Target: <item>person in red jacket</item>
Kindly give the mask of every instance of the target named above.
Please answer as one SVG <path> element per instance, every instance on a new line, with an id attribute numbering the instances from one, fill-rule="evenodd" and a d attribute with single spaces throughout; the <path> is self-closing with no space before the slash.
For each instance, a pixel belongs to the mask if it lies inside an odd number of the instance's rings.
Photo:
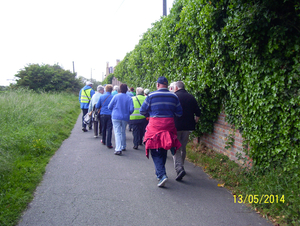
<path id="1" fill-rule="evenodd" d="M 168 178 L 166 172 L 165 165 L 167 157 L 167 150 L 171 149 L 172 155 L 181 145 L 177 138 L 177 133 L 174 121 L 174 117 L 180 117 L 182 114 L 182 109 L 179 101 L 177 96 L 173 93 L 168 90 L 168 80 L 163 76 L 158 78 L 156 86 L 157 87 L 157 91 L 151 93 L 147 96 L 140 109 L 140 114 L 147 116 L 150 116 L 149 122 L 147 126 L 146 131 L 144 138 L 145 147 L 146 153 L 147 158 L 150 152 L 155 166 L 155 170 L 158 181 L 159 179 L 158 187 L 164 187 Z"/>
<path id="2" fill-rule="evenodd" d="M 184 163 L 186 156 L 186 146 L 188 142 L 191 131 L 195 130 L 195 126 L 199 119 L 201 112 L 197 102 L 193 95 L 189 94 L 185 89 L 184 83 L 181 81 L 176 81 L 174 89 L 175 93 L 178 97 L 182 107 L 183 111 L 183 116 L 175 118 L 175 126 L 177 130 L 177 137 L 181 143 L 181 147 L 177 151 L 173 157 L 175 169 L 177 173 L 176 181 L 180 181 L 186 174 L 184 167 Z"/>

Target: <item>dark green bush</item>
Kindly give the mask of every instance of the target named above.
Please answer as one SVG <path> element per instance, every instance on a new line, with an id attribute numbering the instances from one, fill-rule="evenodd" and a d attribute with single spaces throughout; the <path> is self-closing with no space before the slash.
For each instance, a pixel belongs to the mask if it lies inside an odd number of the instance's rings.
<path id="1" fill-rule="evenodd" d="M 82 87 L 84 85 L 82 80 L 76 78 L 76 73 L 72 73 L 68 70 L 65 70 L 58 65 L 48 65 L 30 64 L 23 69 L 18 72 L 15 76 L 17 79 L 17 83 L 11 87 L 23 88 L 25 87 L 35 91 L 43 91 L 50 92 L 48 91 L 63 92 L 78 92 Z"/>

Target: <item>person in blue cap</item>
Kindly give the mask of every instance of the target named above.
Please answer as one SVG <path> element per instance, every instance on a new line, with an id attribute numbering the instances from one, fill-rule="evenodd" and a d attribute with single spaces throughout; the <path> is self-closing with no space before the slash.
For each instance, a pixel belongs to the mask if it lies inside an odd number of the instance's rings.
<path id="1" fill-rule="evenodd" d="M 146 155 L 149 159 L 149 152 L 150 152 L 155 166 L 155 170 L 157 178 L 159 181 L 157 185 L 159 187 L 164 187 L 166 182 L 168 178 L 166 172 L 165 165 L 167 157 L 167 150 L 171 150 L 172 154 L 174 155 L 176 151 L 181 145 L 177 137 L 177 131 L 175 127 L 174 117 L 179 117 L 183 114 L 181 105 L 177 96 L 172 92 L 168 91 L 168 80 L 163 76 L 158 78 L 156 86 L 157 90 L 151 93 L 147 96 L 140 109 L 140 114 L 145 115 L 146 117 L 150 116 L 145 135 L 144 139 Z"/>

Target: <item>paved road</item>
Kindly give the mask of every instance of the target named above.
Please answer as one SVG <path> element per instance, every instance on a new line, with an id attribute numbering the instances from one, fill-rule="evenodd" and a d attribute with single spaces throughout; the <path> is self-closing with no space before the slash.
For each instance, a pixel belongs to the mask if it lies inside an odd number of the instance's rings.
<path id="1" fill-rule="evenodd" d="M 175 181 L 176 175 L 173 166 L 171 155 L 168 155 L 166 166 L 169 179 L 165 188 L 157 188 L 157 181 L 154 172 L 154 165 L 152 159 L 147 159 L 143 148 L 133 150 L 132 134 L 127 130 L 127 151 L 121 156 L 113 155 L 113 149 L 109 149 L 101 144 L 99 138 L 94 138 L 92 130 L 84 134 L 81 130 L 81 115 L 80 115 L 70 137 L 64 142 L 48 164 L 42 183 L 37 188 L 34 199 L 28 207 L 18 225 L 41 226 L 55 226 L 120 225 L 141 226 L 164 225 L 185 226 L 189 225 L 206 226 L 217 226 L 234 225 L 243 226 L 272 225 L 244 205 L 233 203 L 233 198 L 229 191 L 217 186 L 218 182 L 209 178 L 199 167 L 195 167 L 192 163 L 187 162 L 185 168 L 187 173 L 182 182 Z"/>

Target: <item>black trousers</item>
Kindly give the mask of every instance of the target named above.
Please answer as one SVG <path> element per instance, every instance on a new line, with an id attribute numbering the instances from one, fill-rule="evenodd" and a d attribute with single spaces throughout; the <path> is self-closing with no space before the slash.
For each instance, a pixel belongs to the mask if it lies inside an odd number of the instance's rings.
<path id="1" fill-rule="evenodd" d="M 84 122 L 84 116 L 88 113 L 88 109 L 82 109 L 82 128 L 86 128 L 86 124 Z M 90 127 L 88 128 L 92 128 L 92 122 L 91 120 L 88 126 Z"/>
<path id="2" fill-rule="evenodd" d="M 147 124 L 146 120 L 139 123 L 133 124 L 130 125 L 132 125 L 133 133 L 133 142 L 134 146 L 138 147 L 138 146 L 142 144 L 144 135 L 145 133 L 145 129 Z"/>
<path id="3" fill-rule="evenodd" d="M 111 143 L 112 137 L 112 124 L 111 115 L 100 115 L 101 124 L 102 128 L 102 139 L 103 143 L 107 145 L 108 146 L 112 146 L 112 141 Z"/>

